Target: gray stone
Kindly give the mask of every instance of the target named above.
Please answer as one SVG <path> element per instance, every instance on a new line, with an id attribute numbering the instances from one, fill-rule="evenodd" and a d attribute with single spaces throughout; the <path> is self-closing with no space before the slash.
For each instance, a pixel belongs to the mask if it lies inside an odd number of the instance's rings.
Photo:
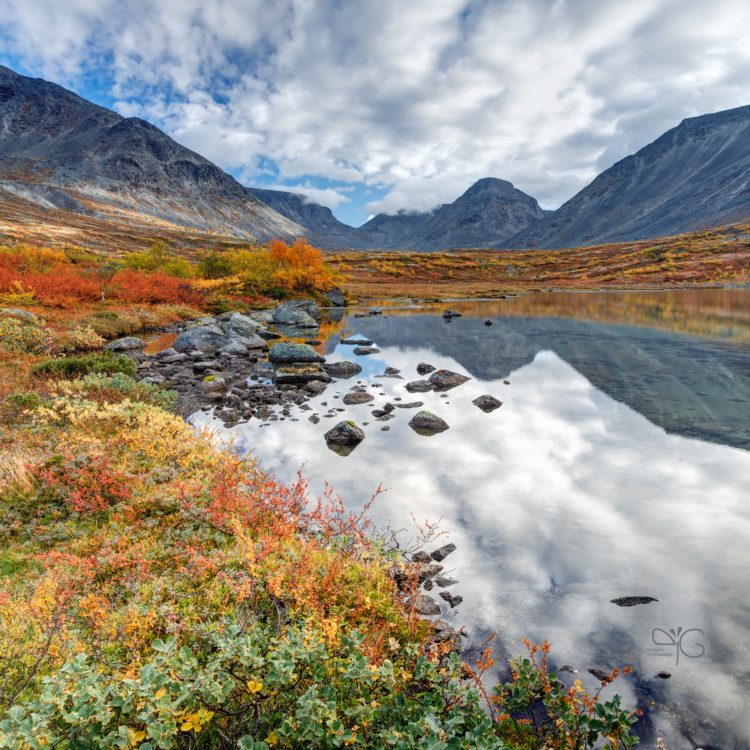
<path id="1" fill-rule="evenodd" d="M 374 398 L 371 394 L 365 393 L 350 393 L 343 396 L 343 403 L 346 405 L 355 405 L 368 403 L 374 400 Z"/>
<path id="2" fill-rule="evenodd" d="M 358 364 L 347 361 L 341 361 L 343 362 L 327 363 L 322 366 L 329 374 L 337 378 L 342 379 L 353 377 L 362 371 L 362 367 Z"/>
<path id="3" fill-rule="evenodd" d="M 446 591 L 441 591 L 443 592 L 439 592 L 439 596 L 445 600 L 453 608 L 462 602 L 463 600 L 462 596 L 457 595 L 453 595 Z"/>
<path id="4" fill-rule="evenodd" d="M 234 341 L 216 351 L 219 354 L 228 354 L 238 356 L 243 356 L 248 354 L 248 350 L 246 346 L 235 341 Z"/>
<path id="5" fill-rule="evenodd" d="M 283 337 L 281 334 L 263 329 L 259 329 L 256 335 L 265 341 L 277 340 Z"/>
<path id="6" fill-rule="evenodd" d="M 158 376 L 151 376 L 145 377 L 139 381 L 145 383 L 157 385 L 163 384 L 165 382 L 165 378 L 157 375 Z"/>
<path id="7" fill-rule="evenodd" d="M 381 409 L 376 409 L 371 412 L 371 413 L 373 417 L 379 418 L 384 416 L 389 413 Z"/>
<path id="8" fill-rule="evenodd" d="M 617 606 L 624 607 L 629 607 L 654 602 L 658 602 L 659 600 L 652 597 L 644 596 L 627 596 L 611 600 L 611 603 L 615 603 Z"/>
<path id="9" fill-rule="evenodd" d="M 444 588 L 454 585 L 458 583 L 458 581 L 452 578 L 444 576 L 437 576 L 434 580 L 437 586 Z"/>
<path id="10" fill-rule="evenodd" d="M 248 317 L 262 324 L 272 324 L 274 321 L 273 311 L 256 311 L 247 314 L 247 318 Z"/>
<path id="11" fill-rule="evenodd" d="M 373 345 L 374 342 L 369 340 L 363 339 L 344 339 L 339 342 L 342 345 L 348 345 L 368 347 Z"/>
<path id="12" fill-rule="evenodd" d="M 433 390 L 434 386 L 431 382 L 423 380 L 418 381 L 413 381 L 405 385 L 406 390 L 411 393 L 418 392 L 428 392 Z"/>
<path id="13" fill-rule="evenodd" d="M 482 395 L 473 400 L 472 403 L 486 413 L 488 413 L 502 406 L 502 402 L 490 395 Z"/>
<path id="14" fill-rule="evenodd" d="M 424 594 L 421 594 L 416 597 L 414 604 L 414 609 L 420 614 L 428 616 L 439 615 L 441 612 L 440 607 L 434 599 Z"/>
<path id="15" fill-rule="evenodd" d="M 276 385 L 302 383 L 308 383 L 312 381 L 326 382 L 330 382 L 331 378 L 317 363 L 294 363 L 296 364 L 282 365 L 275 367 L 273 375 L 273 380 Z"/>
<path id="16" fill-rule="evenodd" d="M 222 347 L 231 343 L 231 340 L 217 324 L 212 325 L 197 325 L 189 327 L 178 336 L 172 346 L 177 352 L 184 352 L 198 350 L 205 352 L 214 352 Z"/>
<path id="17" fill-rule="evenodd" d="M 309 393 L 314 394 L 318 394 L 323 392 L 326 387 L 326 383 L 320 380 L 314 380 L 308 382 L 305 386 L 303 390 Z"/>
<path id="18" fill-rule="evenodd" d="M 178 355 L 182 357 L 183 359 L 186 358 L 186 355 L 178 353 L 174 348 L 170 347 L 159 352 L 154 355 L 154 359 L 160 360 Z"/>
<path id="19" fill-rule="evenodd" d="M 387 431 L 390 430 L 390 426 L 384 426 L 380 428 L 382 432 L 383 431 Z"/>
<path id="20" fill-rule="evenodd" d="M 365 437 L 364 433 L 353 421 L 342 421 L 335 426 L 324 435 L 326 443 L 351 445 L 360 443 Z"/>
<path id="21" fill-rule="evenodd" d="M 353 350 L 354 354 L 358 356 L 363 356 L 381 352 L 378 348 L 366 347 L 358 347 Z"/>
<path id="22" fill-rule="evenodd" d="M 274 312 L 274 322 L 281 325 L 292 326 L 300 329 L 309 328 L 317 328 L 318 324 L 305 310 L 287 305 L 280 305 Z"/>
<path id="23" fill-rule="evenodd" d="M 328 300 L 333 306 L 339 307 L 343 307 L 345 303 L 343 292 L 339 287 L 334 287 L 324 294 L 324 298 Z"/>
<path id="24" fill-rule="evenodd" d="M 255 335 L 257 331 L 263 327 L 259 322 L 255 321 L 250 318 L 236 312 L 231 315 L 228 321 L 223 324 L 223 329 L 228 335 L 236 337 L 251 337 Z"/>
<path id="25" fill-rule="evenodd" d="M 433 560 L 429 554 L 425 552 L 421 551 L 413 554 L 412 557 L 413 561 L 418 563 L 431 564 Z"/>
<path id="26" fill-rule="evenodd" d="M 315 347 L 316 346 L 320 346 L 323 342 L 319 339 L 318 339 L 312 338 L 314 339 L 309 339 L 304 342 L 307 345 Z"/>
<path id="27" fill-rule="evenodd" d="M 307 419 L 312 423 L 317 425 L 320 421 L 320 417 L 316 415 L 312 415 Z"/>
<path id="28" fill-rule="evenodd" d="M 23 322 L 27 324 L 34 325 L 40 321 L 39 317 L 35 314 L 21 309 L 11 308 L 0 308 L 0 315 L 4 317 L 11 317 L 20 319 Z"/>
<path id="29" fill-rule="evenodd" d="M 664 671 L 658 671 L 654 676 L 654 678 L 667 679 L 671 678 L 671 673 Z"/>
<path id="30" fill-rule="evenodd" d="M 133 337 L 126 337 L 121 339 L 111 342 L 104 346 L 105 350 L 113 351 L 117 352 L 122 351 L 128 351 L 137 350 L 145 348 L 147 344 L 143 340 Z"/>
<path id="31" fill-rule="evenodd" d="M 435 367 L 429 364 L 425 363 L 421 363 L 417 365 L 417 370 L 418 374 L 422 375 L 426 375 L 434 371 L 435 371 Z"/>
<path id="32" fill-rule="evenodd" d="M 442 419 L 427 411 L 419 411 L 412 419 L 409 423 L 410 427 L 420 434 L 425 435 L 429 435 L 441 432 L 449 429 L 449 425 Z"/>
<path id="33" fill-rule="evenodd" d="M 456 545 L 450 543 L 443 546 L 431 553 L 430 552 L 430 557 L 434 560 L 439 562 L 456 550 Z"/>
<path id="34" fill-rule="evenodd" d="M 304 310 L 310 317 L 319 322 L 321 318 L 320 308 L 314 300 L 310 299 L 303 299 L 301 300 L 288 300 L 281 306 L 285 306 Z"/>
<path id="35" fill-rule="evenodd" d="M 386 376 L 394 376 L 399 374 L 400 370 L 397 369 L 392 367 L 387 367 L 384 372 L 385 377 Z"/>
<path id="36" fill-rule="evenodd" d="M 438 370 L 431 375 L 429 380 L 433 385 L 435 390 L 444 391 L 462 384 L 471 379 L 466 376 L 447 370 Z"/>
<path id="37" fill-rule="evenodd" d="M 287 342 L 274 343 L 269 353 L 269 361 L 276 363 L 323 363 L 325 358 L 309 346 L 304 344 L 295 344 Z"/>
<path id="38" fill-rule="evenodd" d="M 424 405 L 424 403 L 420 401 L 416 401 L 418 402 L 413 402 L 401 404 L 397 404 L 393 405 L 395 408 L 406 409 L 414 408 L 418 408 Z M 387 405 L 391 405 L 390 403 Z"/>

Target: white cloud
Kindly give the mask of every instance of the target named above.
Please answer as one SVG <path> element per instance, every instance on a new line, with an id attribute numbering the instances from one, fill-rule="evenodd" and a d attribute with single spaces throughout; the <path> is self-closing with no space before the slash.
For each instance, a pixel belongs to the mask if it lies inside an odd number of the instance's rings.
<path id="1" fill-rule="evenodd" d="M 306 202 L 314 203 L 334 209 L 343 203 L 350 203 L 352 198 L 341 194 L 341 191 L 349 192 L 349 188 L 339 188 L 335 189 L 329 188 L 322 189 L 307 185 L 296 185 L 292 186 L 284 185 L 272 185 L 270 186 L 264 186 L 263 189 L 276 190 L 287 192 L 302 194 L 306 197 Z"/>
<path id="2" fill-rule="evenodd" d="M 583 0 L 422 0 L 343 4 L 330 0 L 227 0 L 208 4 L 194 0 L 65 0 L 0 0 L 0 43 L 5 52 L 38 74 L 73 87 L 108 70 L 112 77 L 111 93 L 120 112 L 148 117 L 186 145 L 227 167 L 258 174 L 274 163 L 282 178 L 314 177 L 393 188 L 378 210 L 424 209 L 431 198 L 440 203 L 480 177 L 506 178 L 547 206 L 558 205 L 619 158 L 642 147 L 683 118 L 750 102 L 750 4 L 737 0 L 617 0 L 599 4 Z"/>

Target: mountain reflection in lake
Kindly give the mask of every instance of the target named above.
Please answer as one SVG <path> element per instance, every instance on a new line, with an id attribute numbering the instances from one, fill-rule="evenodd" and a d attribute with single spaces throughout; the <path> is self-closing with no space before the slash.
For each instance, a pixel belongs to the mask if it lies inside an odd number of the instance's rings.
<path id="1" fill-rule="evenodd" d="M 302 465 L 314 492 L 321 493 L 327 479 L 352 507 L 361 507 L 380 484 L 391 489 L 372 506 L 375 522 L 413 529 L 411 518 L 437 520 L 458 548 L 444 563 L 464 601 L 453 611 L 437 596 L 445 616 L 470 630 L 474 646 L 498 629 L 495 651 L 502 660 L 521 651 L 520 637 L 551 641 L 553 665 L 571 664 L 580 674 L 560 674 L 566 684 L 578 677 L 591 692 L 599 683 L 586 669 L 633 665 L 635 674 L 620 679 L 604 695 L 619 691 L 628 706 L 648 709 L 638 732 L 651 745 L 662 735 L 670 748 L 748 747 L 748 563 L 750 476 L 750 338 L 748 292 L 638 293 L 644 313 L 639 319 L 626 293 L 525 295 L 504 301 L 445 304 L 434 308 L 387 309 L 383 318 L 354 319 L 347 310 L 343 331 L 373 340 L 382 353 L 358 358 L 333 335 L 324 345 L 328 361 L 355 360 L 364 367 L 360 376 L 335 382 L 308 403 L 314 411 L 292 410 L 292 418 L 262 428 L 256 419 L 229 430 L 241 452 L 251 452 L 283 480 L 291 480 Z M 450 425 L 449 431 L 429 437 L 417 435 L 407 424 L 415 410 L 396 410 L 390 422 L 377 422 L 369 412 L 396 398 L 421 402 Z M 420 361 L 468 375 L 473 379 L 446 393 L 406 393 L 404 383 L 421 378 L 414 369 Z M 364 425 L 366 439 L 346 458 L 328 450 L 322 435 L 342 418 Z M 323 416 L 358 382 L 377 397 L 371 404 L 350 406 L 330 419 Z M 683 639 L 678 664 L 676 647 L 661 645 L 658 630 L 697 629 Z M 482 393 L 496 396 L 504 406 L 486 415 L 470 402 Z M 628 595 L 652 596 L 660 601 L 622 609 L 609 600 Z M 403 380 L 378 377 L 387 366 L 400 369 Z M 440 315 L 446 306 L 464 315 L 447 324 Z M 653 677 L 662 670 L 672 673 L 668 680 Z M 307 420 L 314 412 L 322 417 L 318 425 Z"/>

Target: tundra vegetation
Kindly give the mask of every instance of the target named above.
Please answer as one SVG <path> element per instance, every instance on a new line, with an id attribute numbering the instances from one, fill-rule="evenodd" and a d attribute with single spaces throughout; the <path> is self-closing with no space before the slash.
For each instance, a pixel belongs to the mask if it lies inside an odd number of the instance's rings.
<path id="1" fill-rule="evenodd" d="M 618 697 L 589 696 L 578 681 L 566 688 L 546 668 L 546 643 L 512 660 L 513 681 L 490 690 L 482 678 L 495 665 L 488 648 L 472 661 L 460 658 L 411 607 L 418 575 L 406 589 L 392 577 L 393 565 L 408 565 L 392 539 L 372 527 L 365 513 L 350 513 L 333 491 L 312 499 L 302 476 L 289 487 L 251 459 L 243 459 L 209 432 L 197 432 L 171 411 L 177 394 L 134 379 L 134 364 L 127 357 L 96 352 L 107 339 L 231 306 L 257 308 L 270 304 L 269 297 L 322 293 L 341 278 L 318 251 L 302 242 L 205 253 L 196 260 L 183 259 L 160 244 L 113 263 L 84 249 L 17 244 L 0 250 L 0 671 L 0 748 L 77 750 L 103 748 L 369 748 L 550 748 L 631 747 L 634 713 L 621 708 Z"/>

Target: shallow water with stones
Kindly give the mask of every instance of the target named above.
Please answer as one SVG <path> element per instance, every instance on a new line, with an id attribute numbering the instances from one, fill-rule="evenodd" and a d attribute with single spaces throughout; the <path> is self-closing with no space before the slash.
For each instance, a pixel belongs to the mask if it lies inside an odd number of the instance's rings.
<path id="1" fill-rule="evenodd" d="M 620 692 L 627 707 L 646 709 L 638 731 L 646 748 L 662 736 L 668 748 L 748 748 L 748 655 L 750 526 L 750 292 L 741 290 L 695 290 L 687 292 L 652 292 L 527 294 L 502 300 L 415 305 L 381 301 L 382 316 L 354 318 L 360 308 L 328 313 L 338 319 L 319 348 L 329 362 L 354 360 L 364 368 L 358 376 L 335 381 L 301 408 L 293 404 L 288 418 L 267 422 L 252 419 L 228 429 L 214 418 L 214 425 L 286 482 L 301 468 L 318 495 L 329 481 L 352 509 L 361 508 L 381 483 L 387 490 L 369 511 L 376 524 L 413 530 L 413 519 L 437 521 L 447 534 L 427 549 L 452 541 L 458 549 L 443 561 L 444 573 L 459 581 L 448 590 L 464 599 L 453 609 L 431 590 L 446 619 L 470 633 L 473 647 L 497 629 L 494 650 L 500 665 L 523 649 L 521 637 L 550 640 L 552 666 L 569 665 L 579 673 L 560 672 L 565 684 L 579 677 L 590 692 L 600 684 L 586 669 L 634 666 L 634 674 L 620 678 L 604 694 Z M 370 412 L 388 403 L 418 402 L 448 423 L 449 430 L 430 436 L 416 433 L 407 424 L 417 409 L 396 409 L 388 421 L 378 421 Z M 415 368 L 422 362 L 469 376 L 470 380 L 446 392 L 407 393 L 405 383 L 423 378 Z M 323 434 L 343 418 L 363 428 L 365 439 L 346 457 L 328 449 Z M 369 338 L 380 352 L 357 357 L 341 337 Z M 371 403 L 344 406 L 341 399 L 357 384 L 376 397 Z M 483 394 L 502 400 L 502 407 L 486 414 L 471 402 Z M 625 608 L 610 602 L 626 596 L 651 596 L 659 601 Z M 397 368 L 403 379 L 382 377 L 386 367 Z M 441 316 L 446 307 L 462 314 L 449 321 Z M 198 413 L 193 422 L 212 420 L 212 412 Z"/>

